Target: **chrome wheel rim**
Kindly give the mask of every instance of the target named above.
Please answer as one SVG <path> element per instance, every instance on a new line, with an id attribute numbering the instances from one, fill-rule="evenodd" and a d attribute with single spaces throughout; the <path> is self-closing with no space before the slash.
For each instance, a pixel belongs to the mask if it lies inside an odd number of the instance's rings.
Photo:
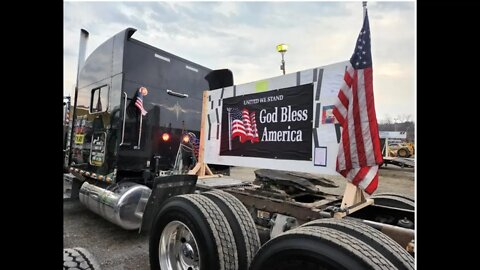
<path id="1" fill-rule="evenodd" d="M 172 221 L 166 225 L 160 237 L 159 246 L 159 258 L 160 268 L 163 270 L 200 270 L 200 256 L 197 242 L 194 236 L 186 225 L 179 221 Z"/>

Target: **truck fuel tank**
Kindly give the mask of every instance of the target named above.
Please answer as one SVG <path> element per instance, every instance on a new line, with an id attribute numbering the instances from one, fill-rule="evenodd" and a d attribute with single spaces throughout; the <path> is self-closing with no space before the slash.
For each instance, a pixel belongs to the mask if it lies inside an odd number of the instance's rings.
<path id="1" fill-rule="evenodd" d="M 151 193 L 151 189 L 145 186 L 130 182 L 124 182 L 112 185 L 106 189 L 85 182 L 82 186 L 79 193 L 79 198 L 82 204 L 92 211 L 103 217 L 109 221 L 125 229 L 130 230 L 138 229 L 140 227 L 146 204 Z"/>

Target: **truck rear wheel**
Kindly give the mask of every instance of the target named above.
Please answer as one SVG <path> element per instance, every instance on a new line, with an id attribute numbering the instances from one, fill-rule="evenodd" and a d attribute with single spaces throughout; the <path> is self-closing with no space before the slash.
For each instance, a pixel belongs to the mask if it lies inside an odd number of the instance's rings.
<path id="1" fill-rule="evenodd" d="M 234 196 L 226 192 L 218 190 L 219 191 L 211 191 L 203 193 L 202 194 L 212 200 L 222 211 L 228 221 L 233 233 L 237 247 L 239 264 L 239 269 L 248 269 L 249 266 L 254 256 L 260 247 L 260 240 L 253 218 L 243 204 Z"/>
<path id="2" fill-rule="evenodd" d="M 70 248 L 64 249 L 64 260 L 63 269 L 66 270 L 72 269 L 95 270 L 99 270 L 100 268 L 99 264 L 89 251 L 83 248 L 76 247 L 74 248 Z"/>
<path id="3" fill-rule="evenodd" d="M 208 270 L 220 269 L 231 270 L 238 269 L 237 251 L 234 237 L 227 220 L 220 209 L 210 200 L 202 195 L 188 194 L 173 197 L 167 200 L 153 223 L 149 246 L 149 253 L 151 269 L 174 270 Z"/>
<path id="4" fill-rule="evenodd" d="M 390 192 L 381 192 L 383 193 L 378 193 L 372 196 L 373 199 L 373 197 L 384 196 L 392 196 L 402 198 L 411 201 L 411 202 L 415 202 L 415 200 L 413 196 L 402 194 Z"/>
<path id="5" fill-rule="evenodd" d="M 303 224 L 301 227 L 315 226 L 336 229 L 354 237 L 360 240 L 380 253 L 394 265 L 398 270 L 409 270 L 415 268 L 413 257 L 395 241 L 381 232 L 363 223 L 346 219 L 332 219 L 322 219 L 316 220 Z"/>
<path id="6" fill-rule="evenodd" d="M 371 247 L 367 246 L 362 242 L 354 237 L 337 230 L 329 228 L 312 226 L 301 227 L 288 231 L 269 241 L 260 248 L 253 261 L 250 270 L 285 270 L 298 269 L 307 270 L 330 269 L 395 269 L 395 267 L 382 255 Z"/>
<path id="7" fill-rule="evenodd" d="M 392 207 L 409 210 L 415 210 L 415 206 L 414 199 L 408 196 L 394 193 L 380 193 L 372 196 L 370 198 L 374 199 L 374 204 L 377 205 L 387 206 Z"/>

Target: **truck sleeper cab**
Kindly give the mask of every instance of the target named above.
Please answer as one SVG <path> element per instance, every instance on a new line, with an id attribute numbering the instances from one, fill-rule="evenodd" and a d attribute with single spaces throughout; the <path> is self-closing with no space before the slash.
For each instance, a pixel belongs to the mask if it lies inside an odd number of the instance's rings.
<path id="1" fill-rule="evenodd" d="M 83 180 L 96 180 L 108 184 L 128 179 L 135 182 L 150 180 L 155 171 L 166 171 L 173 167 L 182 135 L 190 133 L 198 134 L 200 127 L 200 120 L 202 101 L 202 91 L 209 89 L 209 84 L 205 78 L 212 70 L 132 38 L 136 30 L 132 28 L 128 28 L 104 42 L 89 56 L 79 73 L 77 94 L 75 102 L 70 171 Z M 147 87 L 148 95 L 143 98 L 143 107 L 147 112 L 146 116 L 141 115 L 139 108 L 135 106 L 136 94 L 140 87 Z"/>

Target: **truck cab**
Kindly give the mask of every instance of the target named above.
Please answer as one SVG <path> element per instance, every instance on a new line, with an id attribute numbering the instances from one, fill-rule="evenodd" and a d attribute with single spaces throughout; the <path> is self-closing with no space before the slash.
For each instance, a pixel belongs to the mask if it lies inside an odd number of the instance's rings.
<path id="1" fill-rule="evenodd" d="M 79 71 L 72 127 L 71 144 L 71 152 L 69 160 L 69 169 L 78 179 L 107 184 L 125 180 L 147 184 L 158 172 L 170 170 L 174 165 L 181 140 L 186 134 L 199 135 L 202 100 L 202 91 L 209 89 L 209 83 L 205 78 L 212 70 L 132 38 L 136 30 L 132 28 L 127 28 L 110 38 L 93 51 Z M 147 113 L 143 115 L 135 104 L 137 93 L 142 86 L 148 89 L 148 95 L 143 97 L 143 107 Z"/>

